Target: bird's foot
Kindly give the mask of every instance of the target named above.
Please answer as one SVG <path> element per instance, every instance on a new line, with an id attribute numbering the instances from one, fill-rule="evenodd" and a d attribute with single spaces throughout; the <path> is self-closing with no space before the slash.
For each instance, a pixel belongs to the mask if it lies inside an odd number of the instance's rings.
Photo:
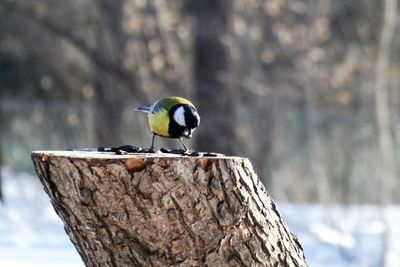
<path id="1" fill-rule="evenodd" d="M 160 150 L 155 149 L 157 148 L 151 147 L 149 148 L 148 148 L 146 152 L 149 153 L 156 153 Z"/>

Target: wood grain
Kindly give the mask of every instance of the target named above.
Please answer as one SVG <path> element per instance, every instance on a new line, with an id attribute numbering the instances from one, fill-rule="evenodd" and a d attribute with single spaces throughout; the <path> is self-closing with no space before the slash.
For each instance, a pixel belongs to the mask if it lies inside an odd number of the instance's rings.
<path id="1" fill-rule="evenodd" d="M 275 204 L 254 172 L 249 160 L 237 157 L 201 157 L 167 156 L 160 154 L 145 154 L 119 155 L 91 152 L 41 151 L 32 153 L 32 158 L 37 173 L 57 213 L 65 223 L 65 229 L 87 266 L 307 266 L 302 248 L 297 239 L 288 229 L 281 217 Z"/>

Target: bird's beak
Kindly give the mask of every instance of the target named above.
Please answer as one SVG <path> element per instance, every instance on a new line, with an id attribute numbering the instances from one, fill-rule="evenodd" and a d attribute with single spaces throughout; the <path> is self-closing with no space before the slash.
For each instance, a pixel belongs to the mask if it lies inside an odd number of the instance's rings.
<path id="1" fill-rule="evenodd" d="M 183 132 L 183 136 L 186 138 L 191 138 L 192 136 L 193 129 L 188 128 L 184 130 L 186 131 Z"/>

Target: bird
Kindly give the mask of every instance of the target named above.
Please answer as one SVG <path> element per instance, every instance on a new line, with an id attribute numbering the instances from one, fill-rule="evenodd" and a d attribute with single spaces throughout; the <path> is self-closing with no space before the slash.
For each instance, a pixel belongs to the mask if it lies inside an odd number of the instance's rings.
<path id="1" fill-rule="evenodd" d="M 152 133 L 151 144 L 150 150 L 154 150 L 154 145 L 155 137 L 158 136 L 166 138 L 171 138 L 178 139 L 183 146 L 185 151 L 189 150 L 182 140 L 182 137 L 187 138 L 191 138 L 194 130 L 200 125 L 200 116 L 195 106 L 188 100 L 184 98 L 176 96 L 171 96 L 159 100 L 152 104 L 151 106 L 135 108 L 136 111 L 147 113 L 149 126 Z"/>

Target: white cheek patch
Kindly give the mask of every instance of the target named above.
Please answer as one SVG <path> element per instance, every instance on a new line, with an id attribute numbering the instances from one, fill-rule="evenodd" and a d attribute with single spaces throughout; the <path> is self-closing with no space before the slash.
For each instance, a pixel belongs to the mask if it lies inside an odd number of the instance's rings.
<path id="1" fill-rule="evenodd" d="M 183 108 L 182 106 L 175 110 L 175 111 L 173 115 L 173 118 L 175 122 L 181 126 L 186 127 L 185 117 L 185 113 L 184 106 Z"/>

